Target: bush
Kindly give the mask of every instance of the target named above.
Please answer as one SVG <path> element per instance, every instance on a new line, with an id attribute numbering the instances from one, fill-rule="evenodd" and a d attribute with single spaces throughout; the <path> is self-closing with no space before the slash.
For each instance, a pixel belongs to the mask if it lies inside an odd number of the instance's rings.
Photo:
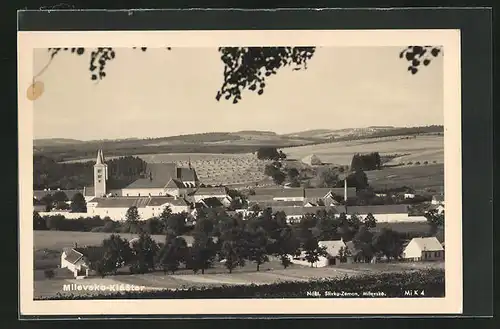
<path id="1" fill-rule="evenodd" d="M 47 269 L 45 270 L 44 271 L 44 276 L 48 279 L 50 279 L 54 277 L 55 275 L 55 273 L 53 269 Z"/>
<path id="2" fill-rule="evenodd" d="M 404 297 L 404 290 L 425 290 L 425 297 L 443 297 L 445 292 L 444 270 L 432 269 L 412 272 L 388 273 L 352 277 L 310 281 L 306 282 L 283 282 L 264 285 L 244 285 L 209 287 L 191 287 L 187 289 L 116 293 L 93 295 L 60 294 L 53 296 L 39 298 L 44 300 L 79 299 L 119 299 L 161 299 L 176 298 L 180 299 L 227 298 L 303 298 L 307 297 L 307 292 L 314 291 L 322 292 L 327 291 L 361 292 L 363 291 L 384 292 L 386 297 Z"/>

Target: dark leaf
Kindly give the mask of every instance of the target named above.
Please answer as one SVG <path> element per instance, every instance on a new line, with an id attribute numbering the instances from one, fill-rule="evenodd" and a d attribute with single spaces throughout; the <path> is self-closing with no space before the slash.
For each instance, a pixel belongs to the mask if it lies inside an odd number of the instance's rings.
<path id="1" fill-rule="evenodd" d="M 96 74 L 92 74 L 91 79 L 93 80 L 97 80 L 97 75 Z"/>
<path id="2" fill-rule="evenodd" d="M 416 74 L 418 70 L 417 68 L 412 67 L 411 69 L 411 73 L 414 74 Z"/>
<path id="3" fill-rule="evenodd" d="M 426 67 L 430 62 L 430 60 L 429 59 L 425 59 L 423 62 L 423 63 Z"/>
<path id="4" fill-rule="evenodd" d="M 410 61 L 414 59 L 414 57 L 415 57 L 413 52 L 409 52 L 408 50 L 405 55 L 407 60 Z"/>
<path id="5" fill-rule="evenodd" d="M 84 48 L 80 48 L 82 47 L 78 48 L 77 49 L 77 53 L 78 55 L 82 55 L 84 52 Z"/>
<path id="6" fill-rule="evenodd" d="M 261 89 L 258 91 L 258 95 L 262 95 L 264 91 L 265 90 Z"/>
<path id="7" fill-rule="evenodd" d="M 113 60 L 115 57 L 115 52 L 113 51 L 110 52 L 110 56 Z"/>
<path id="8" fill-rule="evenodd" d="M 435 57 L 439 54 L 440 50 L 438 48 L 434 48 L 431 50 L 431 54 Z"/>
<path id="9" fill-rule="evenodd" d="M 419 66 L 420 62 L 419 60 L 415 59 L 412 61 L 412 65 L 415 66 Z"/>

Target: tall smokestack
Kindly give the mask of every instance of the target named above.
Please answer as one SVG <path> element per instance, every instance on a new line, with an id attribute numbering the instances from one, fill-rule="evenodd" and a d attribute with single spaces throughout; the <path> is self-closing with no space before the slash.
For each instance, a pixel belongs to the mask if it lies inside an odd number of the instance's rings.
<path id="1" fill-rule="evenodd" d="M 347 190 L 348 192 L 347 175 L 344 180 L 344 201 L 347 201 Z"/>

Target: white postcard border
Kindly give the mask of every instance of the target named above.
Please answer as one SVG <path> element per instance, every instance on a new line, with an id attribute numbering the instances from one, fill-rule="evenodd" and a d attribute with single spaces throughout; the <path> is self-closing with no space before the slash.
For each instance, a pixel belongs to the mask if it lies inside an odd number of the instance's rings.
<path id="1" fill-rule="evenodd" d="M 117 31 L 51 32 L 18 32 L 18 65 L 19 191 L 20 315 L 31 315 L 174 315 L 263 314 L 302 314 L 458 314 L 462 312 L 463 284 L 462 268 L 461 121 L 460 30 L 288 30 L 256 31 Z M 288 299 L 233 299 L 137 300 L 33 300 L 33 231 L 32 227 L 33 165 L 33 102 L 27 99 L 26 92 L 33 79 L 33 49 L 38 48 L 61 47 L 95 47 L 104 46 L 122 47 L 143 46 L 152 48 L 163 47 L 278 46 L 309 46 L 350 47 L 428 45 L 442 45 L 444 52 L 444 116 L 445 193 L 446 211 L 445 236 L 446 245 L 445 274 L 446 297 L 442 298 L 422 298 Z"/>

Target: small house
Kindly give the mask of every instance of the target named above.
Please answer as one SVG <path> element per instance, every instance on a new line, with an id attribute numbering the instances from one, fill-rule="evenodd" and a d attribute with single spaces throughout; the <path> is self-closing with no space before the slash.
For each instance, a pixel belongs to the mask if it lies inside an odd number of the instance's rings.
<path id="1" fill-rule="evenodd" d="M 60 268 L 66 268 L 73 273 L 74 277 L 78 279 L 86 277 L 89 275 L 89 266 L 87 263 L 86 258 L 82 249 L 77 247 L 71 248 L 64 249 L 61 255 L 61 263 Z"/>
<path id="2" fill-rule="evenodd" d="M 444 260 L 444 249 L 442 245 L 436 237 L 421 237 L 419 238 L 413 238 L 404 249 L 403 254 L 403 258 L 407 260 L 414 261 L 429 261 Z"/>

